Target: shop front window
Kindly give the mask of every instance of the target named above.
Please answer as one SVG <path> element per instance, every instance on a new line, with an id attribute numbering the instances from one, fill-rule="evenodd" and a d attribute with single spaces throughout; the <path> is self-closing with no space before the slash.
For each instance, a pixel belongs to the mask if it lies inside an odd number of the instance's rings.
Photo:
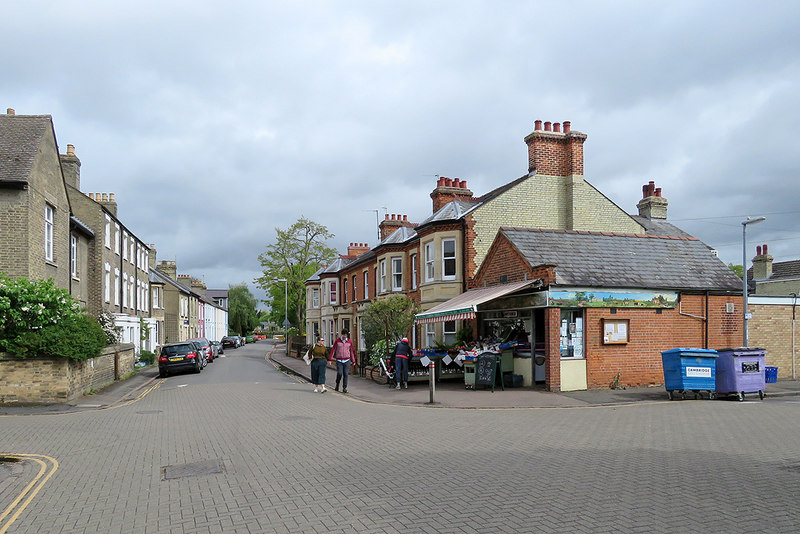
<path id="1" fill-rule="evenodd" d="M 583 310 L 572 310 L 562 309 L 561 313 L 560 336 L 560 348 L 561 358 L 581 359 L 584 358 L 584 327 Z"/>
<path id="2" fill-rule="evenodd" d="M 426 347 L 433 347 L 435 344 L 435 328 L 434 324 L 429 323 L 425 325 Z"/>

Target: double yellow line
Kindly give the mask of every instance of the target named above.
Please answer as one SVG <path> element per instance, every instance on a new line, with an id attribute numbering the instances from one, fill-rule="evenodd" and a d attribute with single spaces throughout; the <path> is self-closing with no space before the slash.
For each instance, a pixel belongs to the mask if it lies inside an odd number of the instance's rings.
<path id="1" fill-rule="evenodd" d="M 19 460 L 28 460 L 38 463 L 40 467 L 38 474 L 24 489 L 16 498 L 0 515 L 0 534 L 5 534 L 10 526 L 17 519 L 38 493 L 44 485 L 57 470 L 59 465 L 57 460 L 49 456 L 33 454 L 8 454 L 0 453 L 0 457 L 11 458 Z"/>

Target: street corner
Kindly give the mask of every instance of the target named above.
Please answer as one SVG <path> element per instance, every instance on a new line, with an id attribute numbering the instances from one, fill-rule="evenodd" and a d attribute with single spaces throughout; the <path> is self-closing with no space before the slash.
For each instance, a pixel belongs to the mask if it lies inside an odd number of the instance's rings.
<path id="1" fill-rule="evenodd" d="M 4 510 L 0 516 L 0 533 L 5 533 L 9 528 L 24 512 L 58 468 L 58 461 L 54 458 L 45 455 L 22 453 L 8 453 L 0 452 L 0 510 Z"/>

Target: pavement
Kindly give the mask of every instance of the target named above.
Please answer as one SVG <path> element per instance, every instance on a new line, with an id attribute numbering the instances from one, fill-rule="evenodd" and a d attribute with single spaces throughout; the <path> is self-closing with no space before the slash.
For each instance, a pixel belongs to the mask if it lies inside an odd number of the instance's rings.
<path id="1" fill-rule="evenodd" d="M 547 408 L 564 408 L 586 406 L 608 406 L 652 402 L 668 402 L 667 394 L 663 386 L 633 387 L 622 389 L 597 389 L 567 392 L 549 392 L 542 386 L 501 389 L 497 386 L 493 392 L 490 388 L 466 389 L 461 379 L 443 380 L 436 383 L 432 403 L 429 381 L 410 382 L 408 389 L 397 390 L 377 383 L 366 377 L 355 374 L 349 377 L 347 396 L 360 402 L 391 405 L 472 409 Z M 25 415 L 67 413 L 110 408 L 131 402 L 159 384 L 158 365 L 150 365 L 139 369 L 135 375 L 123 381 L 118 381 L 93 394 L 83 396 L 71 402 L 36 406 L 0 406 L 0 415 Z M 286 355 L 284 343 L 270 346 L 265 356 L 282 370 L 308 383 L 311 390 L 310 368 L 302 359 Z M 766 385 L 766 398 L 800 395 L 800 380 L 780 380 Z M 328 366 L 325 379 L 331 395 L 344 395 L 334 391 L 336 373 L 335 366 Z M 758 394 L 747 394 L 746 400 L 758 400 Z M 737 400 L 736 396 L 727 396 L 717 400 Z M 694 400 L 692 395 L 686 400 Z"/>
<path id="2" fill-rule="evenodd" d="M 429 381 L 410 382 L 408 388 L 399 390 L 374 382 L 370 378 L 350 375 L 347 395 L 362 402 L 395 405 L 477 409 L 532 408 L 562 408 L 586 406 L 608 406 L 652 402 L 670 402 L 664 386 L 636 387 L 621 389 L 598 389 L 557 393 L 548 391 L 542 386 L 500 389 L 496 386 L 494 391 L 484 386 L 474 390 L 466 389 L 462 379 L 443 380 L 436 383 L 432 404 Z M 268 357 L 284 370 L 310 383 L 310 368 L 302 359 L 285 355 L 285 345 L 275 345 Z M 780 380 L 776 383 L 765 384 L 767 398 L 800 394 L 800 381 Z M 326 383 L 331 393 L 340 394 L 334 391 L 336 368 L 329 365 L 326 374 Z M 735 395 L 717 397 L 721 401 L 739 401 Z M 745 394 L 745 400 L 758 400 L 758 394 Z M 687 400 L 694 400 L 694 396 L 687 396 Z"/>

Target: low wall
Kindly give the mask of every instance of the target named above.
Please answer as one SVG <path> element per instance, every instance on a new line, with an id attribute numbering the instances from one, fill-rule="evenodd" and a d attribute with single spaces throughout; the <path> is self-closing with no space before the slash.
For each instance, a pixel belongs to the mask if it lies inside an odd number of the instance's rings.
<path id="1" fill-rule="evenodd" d="M 83 361 L 44 358 L 24 359 L 12 358 L 0 352 L 0 405 L 20 405 L 47 404 L 68 402 L 78 398 L 88 391 L 101 389 L 134 370 L 135 356 L 133 343 L 107 346 L 98 357 Z"/>

